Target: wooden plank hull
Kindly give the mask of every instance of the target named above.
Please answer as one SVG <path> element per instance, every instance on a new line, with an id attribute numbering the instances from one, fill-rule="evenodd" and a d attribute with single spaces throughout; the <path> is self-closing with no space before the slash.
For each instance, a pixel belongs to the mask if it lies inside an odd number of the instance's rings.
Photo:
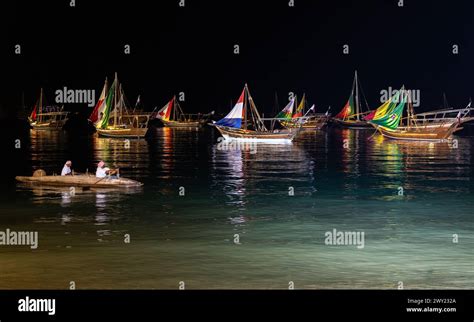
<path id="1" fill-rule="evenodd" d="M 290 143 L 292 141 L 299 131 L 299 129 L 289 130 L 283 130 L 276 132 L 261 132 L 257 131 L 249 130 L 238 129 L 220 126 L 214 125 L 226 140 L 232 140 L 250 142 L 275 143 Z"/>
<path id="2" fill-rule="evenodd" d="M 286 121 L 279 122 L 286 128 L 291 129 L 295 129 L 299 128 L 303 131 L 314 131 L 322 129 L 326 124 L 327 126 L 328 118 L 326 117 L 318 117 L 314 118 L 311 118 L 302 124 L 300 125 L 299 123 L 295 122 L 284 122 Z"/>
<path id="3" fill-rule="evenodd" d="M 202 126 L 202 123 L 198 121 L 184 121 L 186 122 L 178 121 L 167 121 L 161 120 L 164 126 L 168 127 L 179 128 L 197 128 Z"/>
<path id="4" fill-rule="evenodd" d="M 125 128 L 123 129 L 97 129 L 98 134 L 100 137 L 115 138 L 144 138 L 146 134 L 148 129 L 146 128 Z"/>
<path id="5" fill-rule="evenodd" d="M 34 122 L 29 125 L 35 130 L 61 130 L 63 127 L 65 123 L 66 122 L 48 122 L 38 123 Z"/>
<path id="6" fill-rule="evenodd" d="M 333 123 L 339 126 L 356 129 L 368 129 L 372 128 L 370 124 L 365 121 L 361 120 L 343 120 L 335 118 L 333 118 L 331 119 Z"/>
<path id="7" fill-rule="evenodd" d="M 131 179 L 123 178 L 119 178 L 115 179 L 111 178 L 98 178 L 92 175 L 82 174 L 84 175 L 56 176 L 17 176 L 16 180 L 20 182 L 33 184 L 38 185 L 61 186 L 65 186 L 72 187 L 70 186 L 85 187 L 96 187 L 100 188 L 115 187 L 138 187 L 143 185 L 142 183 Z"/>
<path id="8" fill-rule="evenodd" d="M 391 139 L 400 140 L 423 141 L 441 141 L 449 139 L 453 133 L 458 129 L 459 123 L 456 122 L 447 126 L 434 126 L 412 127 L 400 127 L 395 130 L 391 130 L 377 125 L 372 125 L 385 137 Z"/>

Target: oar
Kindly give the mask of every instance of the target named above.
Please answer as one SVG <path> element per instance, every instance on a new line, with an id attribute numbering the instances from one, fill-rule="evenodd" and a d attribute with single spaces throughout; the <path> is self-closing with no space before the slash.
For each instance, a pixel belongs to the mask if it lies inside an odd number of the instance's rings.
<path id="1" fill-rule="evenodd" d="M 375 135 L 377 133 L 377 129 L 376 128 L 374 132 L 367 140 L 367 141 L 372 140 L 372 139 Z"/>
<path id="2" fill-rule="evenodd" d="M 94 185 L 98 183 L 104 179 L 108 177 L 109 176 L 106 176 L 100 179 L 96 182 L 95 181 Z M 119 177 L 119 168 L 116 169 L 118 175 Z"/>
<path id="3" fill-rule="evenodd" d="M 104 177 L 98 180 L 98 181 L 94 183 L 94 185 L 98 183 L 104 179 L 108 177 Z"/>

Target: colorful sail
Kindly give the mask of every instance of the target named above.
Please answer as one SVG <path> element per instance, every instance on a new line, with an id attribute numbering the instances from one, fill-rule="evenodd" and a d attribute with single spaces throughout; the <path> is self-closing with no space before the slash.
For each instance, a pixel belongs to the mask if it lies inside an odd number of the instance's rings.
<path id="1" fill-rule="evenodd" d="M 109 122 L 110 112 L 112 108 L 114 96 L 115 94 L 116 80 L 114 80 L 111 87 L 108 92 L 107 95 L 105 102 L 105 106 L 102 112 L 102 118 L 100 118 L 96 124 L 96 128 L 106 129 L 108 126 Z"/>
<path id="2" fill-rule="evenodd" d="M 235 128 L 241 128 L 244 109 L 245 87 L 239 98 L 239 99 L 231 111 L 223 118 L 214 124 L 218 125 Z"/>
<path id="3" fill-rule="evenodd" d="M 293 114 L 293 118 L 298 118 L 303 116 L 303 113 L 305 101 L 305 94 L 304 94 L 302 99 L 296 110 L 294 116 Z"/>
<path id="4" fill-rule="evenodd" d="M 164 121 L 169 121 L 170 119 L 171 110 L 172 110 L 175 98 L 174 96 L 164 107 L 157 112 L 156 117 L 156 118 L 160 119 Z"/>
<path id="5" fill-rule="evenodd" d="M 31 113 L 29 118 L 30 118 L 31 121 L 36 121 L 37 113 L 37 109 L 36 104 L 35 104 L 33 109 Z"/>
<path id="6" fill-rule="evenodd" d="M 42 108 L 43 100 L 43 90 L 41 87 L 40 94 L 38 101 L 35 104 L 29 118 L 30 118 L 30 121 L 36 121 L 37 119 L 38 109 L 40 114 L 41 113 L 44 111 L 42 111 L 43 107 Z"/>
<path id="7" fill-rule="evenodd" d="M 398 100 L 399 94 L 400 96 L 400 91 L 396 94 L 397 98 L 396 99 L 392 99 L 389 101 L 395 102 L 400 102 L 394 108 L 390 108 L 390 104 L 386 106 L 385 105 L 386 103 L 379 107 L 375 113 L 375 117 L 371 120 L 369 122 L 383 127 L 389 129 L 393 130 L 398 128 L 400 122 L 404 107 L 407 101 L 407 95 L 404 90 L 400 101 Z M 392 104 L 396 103 L 391 103 Z"/>
<path id="8" fill-rule="evenodd" d="M 290 101 L 281 112 L 277 114 L 275 118 L 282 119 L 290 119 L 292 118 L 293 110 L 294 106 L 295 98 L 292 98 Z"/>
<path id="9" fill-rule="evenodd" d="M 89 120 L 97 127 L 100 123 L 100 118 L 104 111 L 106 106 L 105 101 L 107 95 L 107 91 L 108 83 L 106 78 L 105 83 L 103 89 L 95 107 L 94 108 L 90 116 L 89 115 Z"/>
<path id="10" fill-rule="evenodd" d="M 355 107 L 354 102 L 353 95 L 352 92 L 346 104 L 343 108 L 335 117 L 335 118 L 342 119 L 342 120 L 346 119 L 355 113 Z"/>
<path id="11" fill-rule="evenodd" d="M 368 121 L 372 120 L 376 120 L 380 118 L 394 110 L 397 105 L 397 103 L 399 99 L 400 93 L 403 89 L 403 88 L 399 91 L 397 91 L 397 93 L 375 110 L 373 111 L 364 118 L 364 120 Z"/>

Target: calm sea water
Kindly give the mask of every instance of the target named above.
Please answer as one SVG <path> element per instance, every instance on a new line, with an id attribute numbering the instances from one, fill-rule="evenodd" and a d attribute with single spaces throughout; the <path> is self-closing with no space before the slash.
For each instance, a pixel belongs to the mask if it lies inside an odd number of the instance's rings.
<path id="1" fill-rule="evenodd" d="M 8 172 L 0 209 L 0 230 L 39 231 L 39 247 L 35 251 L 26 246 L 0 246 L 0 288 L 66 289 L 73 280 L 78 289 L 177 289 L 181 280 L 187 289 L 254 289 L 287 288 L 292 280 L 296 288 L 325 289 L 397 288 L 400 280 L 406 288 L 474 288 L 474 169 L 472 158 L 474 151 L 474 137 L 457 137 L 458 148 L 449 143 L 405 143 L 385 140 L 371 131 L 332 129 L 303 135 L 290 145 L 257 145 L 257 152 L 237 150 L 223 151 L 217 147 L 217 135 L 213 129 L 193 130 L 177 130 L 158 128 L 152 140 L 131 140 L 127 149 L 123 141 L 86 136 L 70 136 L 66 133 L 30 132 L 30 144 Z M 71 196 L 68 189 L 33 188 L 18 185 L 11 179 L 16 175 L 29 175 L 37 168 L 59 173 L 66 159 L 72 159 L 75 172 L 93 170 L 97 161 L 103 158 L 108 165 L 121 168 L 122 176 L 142 181 L 144 188 L 132 190 L 79 189 Z M 365 232 L 365 247 L 359 250 L 355 245 L 329 246 L 325 244 L 325 233 L 333 230 Z M 130 243 L 124 242 L 124 234 L 130 234 Z M 453 234 L 458 234 L 459 242 L 453 244 Z M 237 235 L 241 244 L 234 242 Z"/>

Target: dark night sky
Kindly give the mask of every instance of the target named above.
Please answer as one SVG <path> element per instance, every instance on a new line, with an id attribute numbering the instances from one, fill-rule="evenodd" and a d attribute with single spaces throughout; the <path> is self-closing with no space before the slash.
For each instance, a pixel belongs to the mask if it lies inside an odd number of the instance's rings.
<path id="1" fill-rule="evenodd" d="M 344 104 L 350 91 L 354 69 L 358 69 L 361 81 L 371 107 L 378 107 L 381 88 L 405 86 L 421 90 L 421 108 L 428 109 L 441 106 L 443 91 L 452 105 L 463 107 L 474 93 L 472 78 L 474 70 L 473 26 L 474 1 L 440 1 L 406 0 L 403 8 L 397 6 L 398 0 L 330 1 L 295 0 L 295 8 L 288 7 L 288 0 L 242 1 L 186 0 L 186 8 L 178 8 L 178 0 L 152 1 L 99 1 L 76 0 L 76 8 L 69 7 L 69 1 L 13 1 L 9 4 L 1 4 L 3 25 L 1 35 L 3 89 L 0 101 L 4 107 L 18 108 L 23 90 L 28 107 L 34 102 L 40 87 L 44 87 L 50 101 L 54 99 L 53 91 L 60 88 L 96 89 L 99 96 L 105 76 L 111 78 L 116 70 L 130 101 L 134 102 L 137 95 L 141 94 L 147 110 L 163 105 L 176 92 L 185 91 L 187 101 L 181 105 L 187 111 L 228 111 L 230 102 L 237 99 L 244 83 L 248 83 L 259 109 L 267 113 L 273 110 L 274 92 L 278 91 L 281 106 L 289 91 L 306 92 L 310 103 L 315 103 L 318 111 L 324 111 L 329 104 L 337 111 Z M 72 110 L 89 112 L 91 108 L 84 105 L 68 106 Z M 14 55 L 14 46 L 17 42 L 22 45 L 22 55 Z M 241 55 L 233 55 L 233 44 L 240 44 Z M 343 44 L 350 44 L 350 55 L 342 55 Z M 124 55 L 124 44 L 131 44 L 131 55 Z M 452 44 L 459 44 L 459 55 L 452 55 Z"/>

